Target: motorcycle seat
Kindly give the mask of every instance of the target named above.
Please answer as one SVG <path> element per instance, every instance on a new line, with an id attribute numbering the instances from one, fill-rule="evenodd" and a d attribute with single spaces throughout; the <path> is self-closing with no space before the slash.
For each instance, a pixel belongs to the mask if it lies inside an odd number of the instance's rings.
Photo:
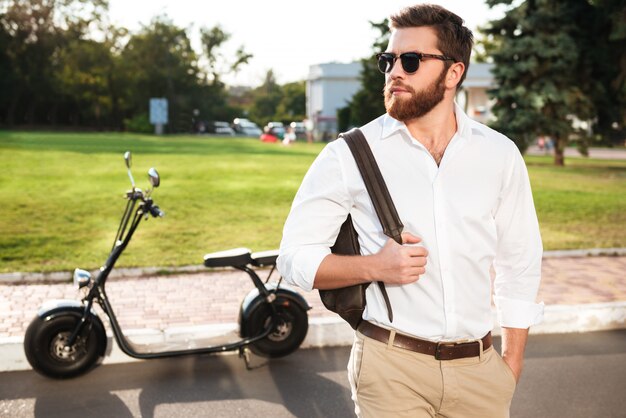
<path id="1" fill-rule="evenodd" d="M 231 267 L 244 266 L 252 263 L 251 250 L 247 248 L 237 248 L 233 249 L 206 254 L 204 257 L 204 265 L 207 267 Z"/>
<path id="2" fill-rule="evenodd" d="M 269 250 L 267 251 L 256 252 L 251 254 L 252 264 L 259 267 L 266 266 L 273 266 L 276 264 L 276 260 L 278 256 L 279 250 Z"/>

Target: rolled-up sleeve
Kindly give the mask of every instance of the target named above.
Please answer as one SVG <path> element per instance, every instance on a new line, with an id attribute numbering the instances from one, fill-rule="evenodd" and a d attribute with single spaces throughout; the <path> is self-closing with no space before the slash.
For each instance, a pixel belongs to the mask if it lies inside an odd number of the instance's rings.
<path id="1" fill-rule="evenodd" d="M 288 283 L 309 291 L 313 289 L 315 276 L 320 264 L 328 254 L 337 237 L 341 224 L 345 221 L 352 205 L 352 201 L 346 186 L 340 151 L 341 147 L 347 147 L 343 141 L 335 141 L 327 146 L 318 156 L 305 176 L 292 204 L 291 210 L 285 223 L 277 263 L 278 270 Z"/>
<path id="2" fill-rule="evenodd" d="M 515 148 L 512 152 L 498 207 L 495 214 L 498 242 L 494 266 L 496 274 L 494 285 L 494 297 L 499 325 L 503 327 L 526 328 L 541 322 L 543 318 L 543 303 L 535 303 L 541 277 L 541 263 L 543 248 L 527 170 L 521 154 Z"/>

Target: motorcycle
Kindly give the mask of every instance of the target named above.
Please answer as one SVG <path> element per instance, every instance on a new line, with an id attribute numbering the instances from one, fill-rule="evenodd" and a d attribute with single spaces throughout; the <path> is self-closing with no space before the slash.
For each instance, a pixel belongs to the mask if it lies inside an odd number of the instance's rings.
<path id="1" fill-rule="evenodd" d="M 81 300 L 55 300 L 43 304 L 26 330 L 24 344 L 26 358 L 35 371 L 52 378 L 65 378 L 77 376 L 90 370 L 102 361 L 107 351 L 107 334 L 103 323 L 94 308 L 94 303 L 98 304 L 108 319 L 114 337 L 121 351 L 133 358 L 150 359 L 221 352 L 237 350 L 244 359 L 247 367 L 251 369 L 251 354 L 271 358 L 286 356 L 299 348 L 308 331 L 308 311 L 310 307 L 302 295 L 282 284 L 282 277 L 276 282 L 270 282 L 270 278 L 275 270 L 277 251 L 252 253 L 249 249 L 241 248 L 206 254 L 203 261 L 206 267 L 229 267 L 246 272 L 252 281 L 253 288 L 242 301 L 239 311 L 239 336 L 236 340 L 214 345 L 198 345 L 197 341 L 185 341 L 178 347 L 134 343 L 124 335 L 106 292 L 106 281 L 116 262 L 127 246 L 140 223 L 145 219 L 164 217 L 164 212 L 153 202 L 152 193 L 160 184 L 160 177 L 155 167 L 149 170 L 148 175 L 151 186 L 146 192 L 136 187 L 131 171 L 131 154 L 127 151 L 124 156 L 132 188 L 125 195 L 127 201 L 110 254 L 95 278 L 86 270 L 76 269 L 73 275 L 73 284 L 84 294 Z M 271 268 L 267 278 L 264 282 L 255 272 L 255 268 Z"/>

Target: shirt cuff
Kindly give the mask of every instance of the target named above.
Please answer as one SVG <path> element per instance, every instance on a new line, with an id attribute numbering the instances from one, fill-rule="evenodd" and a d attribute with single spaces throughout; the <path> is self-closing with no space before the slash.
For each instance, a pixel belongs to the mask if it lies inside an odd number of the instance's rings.
<path id="1" fill-rule="evenodd" d="M 313 288 L 315 277 L 321 263 L 326 256 L 331 253 L 330 249 L 326 248 L 315 247 L 302 250 L 295 254 L 292 260 L 292 269 L 291 280 L 292 284 L 297 286 L 305 291 L 311 291 Z"/>
<path id="2" fill-rule="evenodd" d="M 544 302 L 537 303 L 497 296 L 494 300 L 496 307 L 498 323 L 502 327 L 527 329 L 531 326 L 541 323 L 543 319 L 544 307 Z"/>

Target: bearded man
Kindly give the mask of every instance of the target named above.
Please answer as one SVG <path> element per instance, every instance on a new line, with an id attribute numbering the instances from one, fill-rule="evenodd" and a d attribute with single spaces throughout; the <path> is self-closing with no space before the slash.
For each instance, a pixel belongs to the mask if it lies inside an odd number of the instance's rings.
<path id="1" fill-rule="evenodd" d="M 453 100 L 467 73 L 472 46 L 472 33 L 458 16 L 437 5 L 419 5 L 405 8 L 390 18 L 391 36 L 387 50 L 377 55 L 379 69 L 385 74 L 384 99 L 387 113 L 362 127 L 405 228 L 402 246 L 385 236 L 352 154 L 344 140 L 334 141 L 322 151 L 305 176 L 285 225 L 277 267 L 287 282 L 307 290 L 336 288 L 376 281 L 383 281 L 394 314 L 391 320 L 379 285 L 366 288 L 367 304 L 353 344 L 348 370 L 356 414 L 363 417 L 506 417 L 523 364 L 523 356 L 529 327 L 541 321 L 544 305 L 535 303 L 540 280 L 542 245 L 526 167 L 514 143 L 501 134 L 469 118 Z M 358 234 L 362 256 L 332 255 L 330 250 L 348 213 Z M 502 331 L 502 356 L 492 348 L 492 299 Z M 496 271 L 492 287 L 490 270 Z"/>

